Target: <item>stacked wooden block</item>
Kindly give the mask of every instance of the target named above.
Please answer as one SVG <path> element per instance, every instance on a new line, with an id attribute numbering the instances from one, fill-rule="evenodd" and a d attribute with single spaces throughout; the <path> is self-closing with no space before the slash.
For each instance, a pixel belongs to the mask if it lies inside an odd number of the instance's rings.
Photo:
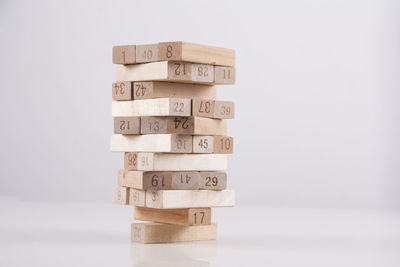
<path id="1" fill-rule="evenodd" d="M 227 135 L 227 120 L 234 117 L 234 102 L 216 100 L 216 84 L 233 84 L 235 80 L 235 50 L 182 42 L 165 42 L 151 45 L 130 45 L 113 47 L 113 63 L 118 64 L 116 72 L 116 81 L 112 87 L 112 115 L 114 119 L 114 134 L 111 138 L 111 151 L 125 152 L 124 161 L 124 169 L 118 171 L 118 185 L 113 192 L 113 202 L 134 206 L 134 219 L 152 223 L 132 223 L 132 240 L 136 242 L 153 243 L 216 239 L 217 225 L 211 222 L 211 207 L 228 207 L 234 205 L 234 191 L 226 189 L 227 181 L 227 155 L 233 152 L 233 138 Z"/>

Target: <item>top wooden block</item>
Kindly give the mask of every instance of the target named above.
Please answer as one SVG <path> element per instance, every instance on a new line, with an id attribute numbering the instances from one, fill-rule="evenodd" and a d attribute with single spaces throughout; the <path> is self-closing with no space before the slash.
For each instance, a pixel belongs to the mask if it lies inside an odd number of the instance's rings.
<path id="1" fill-rule="evenodd" d="M 174 42 L 161 42 L 157 44 L 139 45 L 123 45 L 113 46 L 113 63 L 118 64 L 131 64 L 160 61 L 178 61 L 225 66 L 235 66 L 235 51 L 231 49 L 217 47 L 197 44 L 180 41 Z"/>

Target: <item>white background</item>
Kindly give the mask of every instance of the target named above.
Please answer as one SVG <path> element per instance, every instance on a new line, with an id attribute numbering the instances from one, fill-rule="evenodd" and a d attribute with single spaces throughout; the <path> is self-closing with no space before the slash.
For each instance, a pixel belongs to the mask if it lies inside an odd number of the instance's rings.
<path id="1" fill-rule="evenodd" d="M 237 53 L 237 83 L 233 86 L 219 86 L 218 98 L 236 101 L 236 119 L 229 122 L 229 134 L 235 137 L 235 154 L 229 157 L 229 187 L 237 190 L 237 204 L 273 206 L 351 208 L 400 208 L 399 131 L 399 31 L 399 4 L 395 1 L 212 1 L 6 1 L 0 3 L 0 82 L 1 94 L 0 117 L 0 196 L 10 196 L 25 200 L 110 202 L 112 188 L 116 183 L 117 170 L 123 166 L 123 154 L 109 152 L 109 137 L 112 133 L 111 104 L 111 90 L 115 69 L 111 62 L 111 46 L 117 44 L 133 44 L 180 40 L 234 48 Z"/>

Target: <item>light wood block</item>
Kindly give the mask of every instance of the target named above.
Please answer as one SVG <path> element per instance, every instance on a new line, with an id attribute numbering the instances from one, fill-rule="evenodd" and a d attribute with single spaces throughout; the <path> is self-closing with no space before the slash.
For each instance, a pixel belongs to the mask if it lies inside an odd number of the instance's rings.
<path id="1" fill-rule="evenodd" d="M 199 172 L 190 171 L 187 171 L 183 172 L 172 172 L 171 175 L 171 185 L 170 189 L 175 190 L 191 190 L 198 189 L 200 181 L 200 176 Z M 159 189 L 161 190 L 165 190 L 164 188 L 160 186 Z M 150 189 L 153 190 L 155 189 Z"/>
<path id="2" fill-rule="evenodd" d="M 163 81 L 187 83 L 210 84 L 214 84 L 214 66 L 203 64 L 197 64 L 181 62 L 163 61 L 155 62 L 132 65 L 118 65 L 116 71 L 116 81 L 131 81 L 135 82 L 144 81 Z"/>
<path id="3" fill-rule="evenodd" d="M 136 63 L 143 63 L 150 62 L 159 61 L 158 52 L 158 44 L 150 44 L 146 45 L 136 45 Z"/>
<path id="4" fill-rule="evenodd" d="M 234 67 L 216 66 L 215 65 L 214 71 L 214 75 L 215 75 L 214 79 L 215 83 L 220 84 L 234 84 L 236 79 L 236 71 Z"/>
<path id="5" fill-rule="evenodd" d="M 133 188 L 143 190 L 197 190 L 201 189 L 216 190 L 221 190 L 226 189 L 226 172 L 207 172 L 185 171 L 138 171 L 118 170 L 118 185 L 120 186 Z"/>
<path id="6" fill-rule="evenodd" d="M 112 99 L 118 101 L 125 100 L 129 100 L 133 99 L 133 83 L 128 81 L 120 81 L 122 82 L 117 82 L 112 84 Z"/>
<path id="7" fill-rule="evenodd" d="M 188 241 L 211 240 L 215 240 L 217 237 L 217 224 L 213 223 L 209 225 L 193 226 L 185 226 L 169 224 L 149 223 L 133 223 L 131 226 L 131 239 L 133 242 L 146 243 L 162 243 L 181 242 Z"/>
<path id="8" fill-rule="evenodd" d="M 189 171 L 193 170 L 202 171 L 222 171 L 227 169 L 227 156 L 220 154 L 173 154 L 151 153 L 126 152 L 124 158 L 124 168 L 127 170 L 159 171 Z"/>
<path id="9" fill-rule="evenodd" d="M 133 171 L 119 170 L 118 175 L 118 185 L 128 187 L 134 188 L 142 190 L 188 190 L 199 189 L 200 180 L 200 172 L 188 172 L 190 171 L 183 172 L 161 171 L 152 171 L 148 172 L 138 171 Z"/>
<path id="10" fill-rule="evenodd" d="M 226 172 L 200 172 L 199 185 L 199 189 L 208 190 L 222 190 L 226 189 L 227 183 L 227 176 Z"/>
<path id="11" fill-rule="evenodd" d="M 188 226 L 201 225 L 211 225 L 211 208 L 200 208 L 178 209 L 156 209 L 141 207 L 134 207 L 134 220 L 148 221 L 178 225 Z"/>
<path id="12" fill-rule="evenodd" d="M 222 171 L 227 169 L 227 159 L 226 155 L 216 154 L 173 154 L 151 153 L 125 152 L 124 167 L 127 170 L 150 171 L 188 171 L 192 170 L 205 171 Z"/>
<path id="13" fill-rule="evenodd" d="M 113 46 L 112 51 L 112 60 L 114 64 L 132 64 L 136 63 L 136 46 L 134 45 L 119 45 L 117 46 Z"/>
<path id="14" fill-rule="evenodd" d="M 214 70 L 214 66 L 210 65 L 200 64 L 191 64 L 192 68 L 192 77 L 193 81 L 207 83 L 214 82 L 214 75 L 215 77 Z M 187 65 L 187 63 L 185 63 L 174 62 L 168 66 L 172 66 L 172 70 L 174 70 L 176 75 L 176 71 L 178 68 L 178 64 L 181 64 L 181 66 Z"/>
<path id="15" fill-rule="evenodd" d="M 125 205 L 129 205 L 129 188 L 120 186 L 117 186 L 113 188 L 112 195 L 112 203 Z"/>
<path id="16" fill-rule="evenodd" d="M 223 136 L 193 136 L 193 153 L 204 153 L 227 154 L 232 154 L 233 152 L 233 137 Z"/>
<path id="17" fill-rule="evenodd" d="M 114 133 L 117 134 L 131 134 L 135 135 L 140 134 L 140 121 L 141 121 L 140 117 L 114 117 Z"/>
<path id="18" fill-rule="evenodd" d="M 146 207 L 152 208 L 165 209 L 185 208 L 216 207 L 227 207 L 234 206 L 235 202 L 234 190 L 223 190 L 219 191 L 209 190 L 158 190 L 156 191 L 146 191 Z"/>
<path id="19" fill-rule="evenodd" d="M 112 117 L 131 117 L 154 116 L 191 116 L 191 99 L 169 98 L 159 98 L 157 99 L 134 100 L 132 101 L 112 101 Z"/>
<path id="20" fill-rule="evenodd" d="M 216 86 L 211 85 L 193 84 L 182 83 L 160 82 L 134 82 L 133 84 L 134 92 L 133 97 L 138 100 L 139 99 L 166 98 L 196 98 L 216 100 Z M 120 99 L 115 99 L 113 100 L 120 100 Z M 122 101 L 127 99 L 121 99 Z"/>
<path id="21" fill-rule="evenodd" d="M 154 165 L 153 158 L 158 156 L 153 153 L 129 152 L 125 152 L 124 155 L 124 166 L 125 170 L 137 170 L 150 171 L 154 170 Z"/>
<path id="22" fill-rule="evenodd" d="M 235 66 L 235 51 L 231 49 L 217 47 L 211 46 L 178 41 L 179 42 L 162 42 L 158 44 L 158 48 L 159 56 L 160 60 L 170 60 L 190 62 L 201 63 L 206 64 L 228 66 Z"/>
<path id="23" fill-rule="evenodd" d="M 146 191 L 140 190 L 133 188 L 128 188 L 129 190 L 129 205 L 144 207 L 146 206 Z"/>
<path id="24" fill-rule="evenodd" d="M 157 152 L 180 153 L 192 153 L 192 136 L 188 135 L 163 134 L 153 135 L 124 135 L 116 134 L 111 136 L 111 151 L 130 152 Z"/>
<path id="25" fill-rule="evenodd" d="M 131 171 L 119 170 L 118 173 L 118 184 L 119 186 L 132 188 L 139 189 L 143 190 L 144 180 L 144 178 L 145 174 L 141 171 Z"/>
<path id="26" fill-rule="evenodd" d="M 227 124 L 225 120 L 205 118 L 201 117 L 141 117 L 141 127 L 140 134 L 180 134 L 203 135 L 226 135 L 227 131 Z"/>
<path id="27" fill-rule="evenodd" d="M 203 99 L 192 99 L 192 116 L 206 117 L 210 118 L 223 119 L 234 119 L 234 102 L 228 101 L 205 100 Z"/>

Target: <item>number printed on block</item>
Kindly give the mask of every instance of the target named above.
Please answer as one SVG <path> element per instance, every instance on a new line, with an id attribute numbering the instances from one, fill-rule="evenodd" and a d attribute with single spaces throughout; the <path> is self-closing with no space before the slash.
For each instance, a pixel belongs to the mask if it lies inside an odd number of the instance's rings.
<path id="1" fill-rule="evenodd" d="M 233 151 L 233 139 L 232 137 L 224 136 L 193 136 L 193 153 L 204 153 L 227 154 L 231 154 Z"/>
<path id="2" fill-rule="evenodd" d="M 129 203 L 129 188 L 125 187 L 117 186 L 115 187 L 114 187 L 112 195 L 112 202 L 116 204 L 128 205 Z"/>
<path id="3" fill-rule="evenodd" d="M 233 152 L 233 147 L 234 143 L 233 141 L 233 137 L 223 136 L 214 136 L 214 146 L 213 153 L 220 154 L 232 154 Z"/>
<path id="4" fill-rule="evenodd" d="M 235 82 L 235 68 L 233 67 L 215 66 L 214 69 L 215 74 L 214 75 L 214 82 L 218 84 L 234 84 Z"/>
<path id="5" fill-rule="evenodd" d="M 179 62 L 168 62 L 168 78 L 172 80 L 183 81 L 190 81 L 192 78 L 192 65 L 191 63 Z"/>
<path id="6" fill-rule="evenodd" d="M 144 171 L 153 169 L 153 153 L 145 153 L 129 152 L 125 152 L 124 159 L 124 168 L 127 170 L 144 170 Z"/>
<path id="7" fill-rule="evenodd" d="M 192 136 L 190 135 L 172 135 L 171 138 L 172 138 L 171 142 L 172 146 L 171 148 L 171 152 L 180 153 L 191 153 L 192 151 Z"/>
<path id="8" fill-rule="evenodd" d="M 214 140 L 213 136 L 193 136 L 193 153 L 213 153 L 214 151 Z"/>
<path id="9" fill-rule="evenodd" d="M 194 118 L 192 117 L 170 117 L 169 119 L 170 123 L 168 125 L 168 129 L 172 132 L 170 133 L 185 134 L 190 134 L 194 132 Z"/>
<path id="10" fill-rule="evenodd" d="M 178 61 L 182 59 L 182 42 L 165 42 L 163 43 L 159 43 L 158 46 L 159 56 L 160 60 L 173 60 Z"/>
<path id="11" fill-rule="evenodd" d="M 167 117 L 157 117 L 151 116 L 153 117 L 141 117 L 141 128 L 140 133 L 143 134 L 165 134 L 169 133 L 167 130 L 168 126 L 167 125 Z"/>
<path id="12" fill-rule="evenodd" d="M 162 201 L 163 201 L 162 197 L 163 191 L 157 190 L 147 190 L 145 195 L 146 199 L 146 207 L 156 207 L 162 205 Z"/>
<path id="13" fill-rule="evenodd" d="M 146 206 L 146 191 L 136 189 L 132 188 L 129 188 L 129 205 L 139 206 L 143 207 Z"/>
<path id="14" fill-rule="evenodd" d="M 211 84 L 214 80 L 214 66 L 210 65 L 202 64 L 192 64 L 192 80 L 195 81 L 210 82 Z"/>
<path id="15" fill-rule="evenodd" d="M 189 215 L 188 213 L 189 219 L 189 225 L 210 225 L 211 223 L 211 209 L 209 208 L 197 208 L 193 209 L 189 209 Z"/>
<path id="16" fill-rule="evenodd" d="M 182 134 L 189 134 L 193 133 L 194 129 L 194 117 L 141 117 L 141 134 L 167 134 L 171 133 Z"/>
<path id="17" fill-rule="evenodd" d="M 112 99 L 117 101 L 126 100 L 131 100 L 133 99 L 132 90 L 132 82 L 126 81 L 122 81 L 120 82 L 116 82 L 112 84 Z"/>
<path id="18" fill-rule="evenodd" d="M 114 133 L 117 134 L 140 134 L 140 117 L 114 117 Z"/>
<path id="19" fill-rule="evenodd" d="M 234 118 L 234 102 L 228 101 L 219 101 L 211 100 L 197 99 L 193 99 L 192 102 L 192 116 L 206 117 L 210 118 L 223 119 L 230 119 Z"/>
<path id="20" fill-rule="evenodd" d="M 151 98 L 153 90 L 153 83 L 151 82 L 134 82 L 133 85 L 133 98 L 136 100 L 142 99 L 146 99 Z"/>
<path id="21" fill-rule="evenodd" d="M 141 63 L 150 62 L 159 61 L 158 52 L 158 44 L 150 44 L 148 45 L 136 45 L 136 61 L 137 63 Z"/>
<path id="22" fill-rule="evenodd" d="M 146 172 L 143 176 L 143 188 L 146 190 L 166 190 L 171 189 L 172 179 L 172 173 L 170 172 Z"/>
<path id="23" fill-rule="evenodd" d="M 195 116 L 204 117 L 213 118 L 214 115 L 215 101 L 213 100 L 193 99 L 192 102 L 192 115 Z"/>
<path id="24" fill-rule="evenodd" d="M 234 102 L 228 101 L 215 101 L 215 106 L 214 117 L 220 119 L 233 119 L 234 117 Z"/>
<path id="25" fill-rule="evenodd" d="M 134 45 L 119 45 L 117 46 L 113 46 L 112 51 L 112 60 L 114 64 L 132 64 L 136 63 L 136 46 Z"/>
<path id="26" fill-rule="evenodd" d="M 210 190 L 221 190 L 226 189 L 227 176 L 225 172 L 200 172 L 200 174 L 199 189 Z"/>
<path id="27" fill-rule="evenodd" d="M 190 106 L 191 100 L 189 99 L 184 99 L 174 98 L 170 98 L 170 113 L 171 115 L 182 116 L 182 115 L 185 116 L 188 114 L 190 117 L 191 109 L 191 104 Z"/>
<path id="28" fill-rule="evenodd" d="M 198 188 L 199 186 L 200 176 L 199 172 L 172 172 L 172 179 L 171 188 L 174 189 L 185 190 L 189 190 L 200 189 Z"/>

